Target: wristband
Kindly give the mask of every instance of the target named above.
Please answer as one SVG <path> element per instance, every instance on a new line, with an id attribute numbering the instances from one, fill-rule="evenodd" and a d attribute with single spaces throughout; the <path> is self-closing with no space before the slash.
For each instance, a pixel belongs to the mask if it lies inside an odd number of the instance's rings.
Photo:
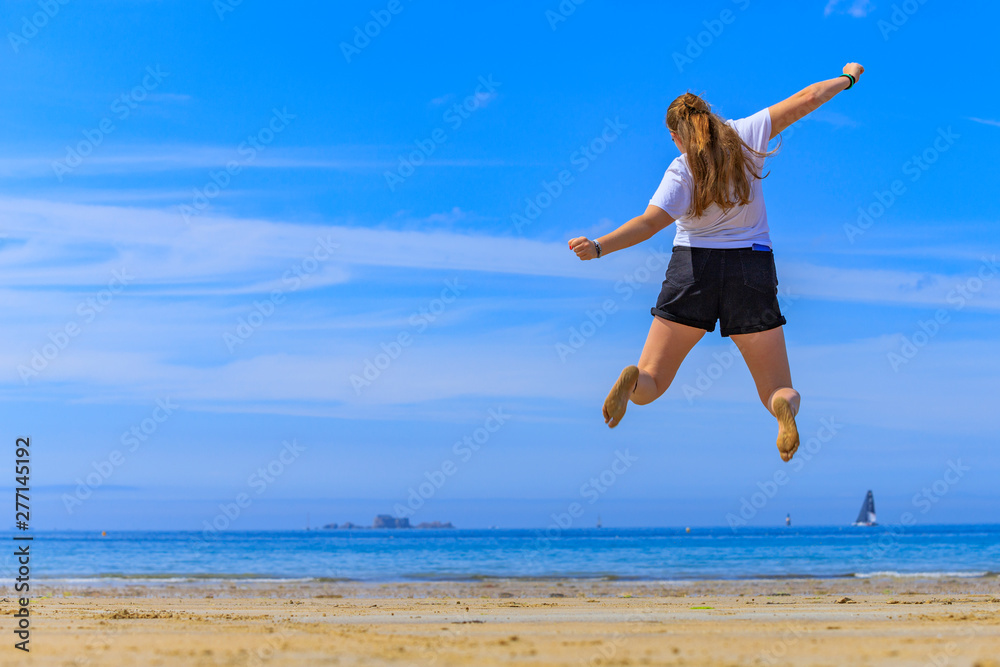
<path id="1" fill-rule="evenodd" d="M 856 79 L 853 75 L 846 73 L 839 75 L 843 77 L 848 77 L 850 81 L 850 84 L 847 89 L 850 89 L 856 83 Z"/>
<path id="2" fill-rule="evenodd" d="M 602 250 L 601 246 L 597 240 L 592 241 L 595 247 L 596 253 L 596 258 L 599 258 L 601 256 Z"/>

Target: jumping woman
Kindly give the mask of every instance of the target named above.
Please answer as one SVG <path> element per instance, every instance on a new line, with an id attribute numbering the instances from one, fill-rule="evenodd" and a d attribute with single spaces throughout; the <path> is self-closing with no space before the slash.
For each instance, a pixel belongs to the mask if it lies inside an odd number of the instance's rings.
<path id="1" fill-rule="evenodd" d="M 778 422 L 777 446 L 782 459 L 789 462 L 800 444 L 795 420 L 801 397 L 792 385 L 777 294 L 778 285 L 761 184 L 768 143 L 774 136 L 856 83 L 865 69 L 857 63 L 848 63 L 839 77 L 815 83 L 785 100 L 740 120 L 723 121 L 702 98 L 689 92 L 678 97 L 667 107 L 666 126 L 681 155 L 672 161 L 644 213 L 599 239 L 573 238 L 568 244 L 581 260 L 590 260 L 641 243 L 676 221 L 674 248 L 656 305 L 651 311 L 654 318 L 637 366 L 626 366 L 604 402 L 604 421 L 612 428 L 621 422 L 629 401 L 641 406 L 652 402 L 666 391 L 685 357 L 697 342 L 719 322 L 721 335 L 731 337 L 740 351 L 754 379 L 760 400 Z"/>

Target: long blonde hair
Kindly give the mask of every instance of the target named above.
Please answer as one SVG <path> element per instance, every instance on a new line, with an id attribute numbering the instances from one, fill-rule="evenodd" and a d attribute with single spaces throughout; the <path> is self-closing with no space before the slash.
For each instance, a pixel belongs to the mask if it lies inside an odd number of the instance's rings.
<path id="1" fill-rule="evenodd" d="M 750 178 L 761 180 L 768 174 L 760 175 L 753 158 L 766 158 L 777 150 L 765 153 L 753 149 L 742 140 L 737 132 L 712 111 L 708 103 L 694 93 L 686 93 L 679 96 L 669 105 L 665 119 L 667 128 L 678 135 L 686 153 L 694 184 L 689 215 L 698 218 L 713 202 L 725 211 L 737 205 L 746 205 L 753 199 L 753 193 Z"/>

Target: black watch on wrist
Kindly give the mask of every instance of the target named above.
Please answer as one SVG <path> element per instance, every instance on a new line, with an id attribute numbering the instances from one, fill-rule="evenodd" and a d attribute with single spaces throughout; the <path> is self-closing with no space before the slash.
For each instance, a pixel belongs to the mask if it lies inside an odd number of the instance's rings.
<path id="1" fill-rule="evenodd" d="M 596 253 L 596 258 L 599 258 L 601 256 L 602 250 L 601 246 L 597 240 L 596 239 L 592 241 L 595 247 Z"/>

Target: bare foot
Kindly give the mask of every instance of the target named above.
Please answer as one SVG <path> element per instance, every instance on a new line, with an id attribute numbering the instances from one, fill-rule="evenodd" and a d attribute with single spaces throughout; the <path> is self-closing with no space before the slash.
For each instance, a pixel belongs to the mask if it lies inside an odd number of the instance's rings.
<path id="1" fill-rule="evenodd" d="M 625 368 L 604 402 L 603 413 L 606 422 L 611 429 L 617 426 L 625 414 L 628 402 L 635 387 L 639 376 L 639 369 L 633 365 Z"/>
<path id="2" fill-rule="evenodd" d="M 781 457 L 785 462 L 790 461 L 799 446 L 799 436 L 792 408 L 788 400 L 780 396 L 776 396 L 772 402 L 772 409 L 778 421 L 779 429 L 776 443 Z"/>

